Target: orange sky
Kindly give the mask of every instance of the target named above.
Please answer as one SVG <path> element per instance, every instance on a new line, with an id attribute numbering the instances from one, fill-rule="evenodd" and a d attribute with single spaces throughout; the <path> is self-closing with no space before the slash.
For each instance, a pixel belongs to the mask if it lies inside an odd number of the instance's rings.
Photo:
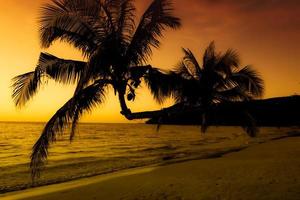
<path id="1" fill-rule="evenodd" d="M 192 49 L 200 59 L 204 49 L 210 41 L 215 40 L 219 50 L 224 50 L 231 47 L 239 51 L 243 65 L 252 64 L 261 73 L 266 83 L 266 92 L 265 97 L 273 97 L 300 93 L 300 36 L 300 0 L 178 0 L 174 0 L 174 5 L 178 16 L 182 18 L 183 26 L 179 31 L 166 32 L 163 44 L 159 51 L 155 51 L 150 64 L 166 69 L 171 69 L 181 56 L 181 47 L 186 47 Z M 67 44 L 55 43 L 51 48 L 46 50 L 40 48 L 38 38 L 38 28 L 37 19 L 39 15 L 39 7 L 49 0 L 36 0 L 32 1 L 26 0 L 0 0 L 0 92 L 0 121 L 47 121 L 63 103 L 73 95 L 74 86 L 62 86 L 49 81 L 26 107 L 21 110 L 15 108 L 11 99 L 11 78 L 22 73 L 33 70 L 37 61 L 40 51 L 46 51 L 63 58 L 80 59 L 80 54 Z M 98 108 L 90 115 L 84 117 L 83 121 L 92 122 L 126 122 L 119 113 L 119 105 L 117 99 L 113 94 L 108 94 L 106 103 Z M 134 111 L 161 108 L 152 99 L 148 91 L 144 89 L 139 91 L 136 102 L 129 105 Z M 140 13 L 151 0 L 136 0 Z"/>

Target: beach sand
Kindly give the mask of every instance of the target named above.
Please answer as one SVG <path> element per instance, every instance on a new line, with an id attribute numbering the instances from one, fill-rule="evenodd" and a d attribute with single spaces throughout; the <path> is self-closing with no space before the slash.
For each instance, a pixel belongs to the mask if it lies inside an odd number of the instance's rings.
<path id="1" fill-rule="evenodd" d="M 35 188 L 17 192 L 9 193 L 0 196 L 0 199 L 57 200 L 93 200 L 97 199 L 106 200 L 120 199 L 124 200 L 129 199 L 139 200 L 148 199 L 165 199 L 220 200 L 230 199 L 237 200 L 271 199 L 274 200 L 300 200 L 300 137 L 291 137 L 252 146 L 239 152 L 230 153 L 218 158 L 205 159 L 189 161 L 162 166 L 145 167 L 145 168 L 127 170 L 110 174 L 77 180 L 65 183 Z"/>

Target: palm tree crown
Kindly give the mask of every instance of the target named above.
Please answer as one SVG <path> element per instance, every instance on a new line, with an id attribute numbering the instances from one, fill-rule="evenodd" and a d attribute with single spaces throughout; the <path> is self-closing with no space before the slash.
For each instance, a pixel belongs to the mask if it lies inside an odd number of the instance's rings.
<path id="1" fill-rule="evenodd" d="M 82 52 L 88 62 L 61 59 L 47 53 L 41 53 L 36 69 L 31 72 L 15 77 L 13 85 L 13 98 L 17 106 L 22 106 L 32 98 L 38 90 L 44 78 L 51 78 L 61 83 L 76 83 L 77 87 L 73 97 L 55 113 L 46 125 L 39 139 L 34 146 L 31 158 L 31 165 L 33 178 L 38 174 L 47 156 L 49 144 L 55 141 L 58 132 L 62 132 L 68 124 L 72 124 L 70 139 L 74 137 L 76 125 L 80 117 L 84 112 L 89 111 L 95 106 L 103 102 L 108 88 L 112 87 L 119 97 L 122 112 L 126 117 L 132 112 L 127 108 L 124 96 L 127 94 L 129 100 L 134 100 L 136 88 L 140 85 L 142 76 L 150 71 L 151 66 L 145 65 L 152 52 L 152 47 L 156 48 L 160 47 L 160 40 L 166 28 L 176 29 L 180 27 L 180 19 L 172 15 L 173 10 L 171 0 L 153 0 L 136 26 L 135 19 L 136 9 L 133 0 L 52 0 L 52 3 L 43 6 L 40 21 L 40 38 L 42 47 L 48 48 L 57 39 L 71 44 Z"/>
<path id="2" fill-rule="evenodd" d="M 256 98 L 262 97 L 264 90 L 264 83 L 259 74 L 249 66 L 240 69 L 240 62 L 238 54 L 234 50 L 230 49 L 223 53 L 217 53 L 215 49 L 215 45 L 212 41 L 205 52 L 203 57 L 202 66 L 197 60 L 193 53 L 188 49 L 183 49 L 184 56 L 173 71 L 167 73 L 163 73 L 156 71 L 149 71 L 154 74 L 147 75 L 145 78 L 155 98 L 159 102 L 161 102 L 168 97 L 173 97 L 178 105 L 184 105 L 183 111 L 196 109 L 200 109 L 202 114 L 202 131 L 205 132 L 207 125 L 207 115 L 209 114 L 208 110 L 213 106 L 223 103 L 237 101 L 247 101 Z M 253 135 L 255 130 L 253 125 L 246 127 L 247 132 L 251 135 Z M 161 80 L 164 84 L 158 84 Z M 170 111 L 171 114 L 176 112 Z M 247 114 L 249 119 L 251 117 Z"/>

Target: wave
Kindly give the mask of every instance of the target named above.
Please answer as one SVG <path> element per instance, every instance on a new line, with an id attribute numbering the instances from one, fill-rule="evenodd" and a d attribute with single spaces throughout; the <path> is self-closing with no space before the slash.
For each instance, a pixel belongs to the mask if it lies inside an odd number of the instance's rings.
<path id="1" fill-rule="evenodd" d="M 5 166 L 6 164 L 0 163 L 0 193 L 33 187 L 63 182 L 81 178 L 104 174 L 131 168 L 152 165 L 161 165 L 195 159 L 220 157 L 223 154 L 240 149 L 242 144 L 250 145 L 268 140 L 286 134 L 287 129 L 262 129 L 262 135 L 255 139 L 250 139 L 239 132 L 240 128 L 230 127 L 223 127 L 220 129 L 214 129 L 205 135 L 200 135 L 198 128 L 184 127 L 179 128 L 171 126 L 165 126 L 158 135 L 154 127 L 147 125 L 127 125 L 121 124 L 111 130 L 111 125 L 92 125 L 94 128 L 86 128 L 91 126 L 83 125 L 79 125 L 80 139 L 76 140 L 71 144 L 68 139 L 57 141 L 50 150 L 49 159 L 40 179 L 33 183 L 31 182 L 30 171 L 28 167 L 29 158 L 31 147 L 39 133 L 41 126 L 40 124 L 9 124 L 4 127 L 8 130 L 14 130 L 8 135 L 12 138 L 20 132 L 15 130 L 24 130 L 24 126 L 31 126 L 27 130 L 32 130 L 34 137 L 28 137 L 24 143 L 24 139 L 18 139 L 15 144 L 23 144 L 15 147 L 14 151 L 19 155 L 23 152 L 22 156 L 17 157 L 8 150 L 1 151 L 2 155 L 7 155 L 0 159 L 5 159 L 6 163 L 16 163 L 13 165 Z M 123 131 L 122 138 L 117 132 Z M 2 148 L 13 148 L 10 145 Z"/>
<path id="2" fill-rule="evenodd" d="M 142 152 L 155 151 L 167 150 L 167 151 L 171 150 L 175 150 L 179 148 L 172 145 L 164 145 L 166 146 L 153 147 L 145 148 L 138 151 Z"/>
<path id="3" fill-rule="evenodd" d="M 247 147 L 246 146 L 229 149 L 222 149 L 214 150 L 210 152 L 195 153 L 187 152 L 182 152 L 175 154 L 168 154 L 155 159 L 142 161 L 137 162 L 128 158 L 123 158 L 123 164 L 120 159 L 95 160 L 93 161 L 70 164 L 70 163 L 47 167 L 43 172 L 44 175 L 40 179 L 35 182 L 28 181 L 21 183 L 16 183 L 12 185 L 4 185 L 0 186 L 0 193 L 12 192 L 13 191 L 22 190 L 34 187 L 43 186 L 47 185 L 60 183 L 73 180 L 111 173 L 127 169 L 150 166 L 151 165 L 155 165 L 159 166 L 176 163 L 192 160 L 198 159 L 217 158 L 227 153 L 239 151 Z M 108 163 L 111 163 L 115 161 L 114 165 L 108 165 Z M 72 169 L 73 174 L 67 173 Z M 75 174 L 76 169 L 81 169 Z M 107 166 L 101 168 L 101 164 Z M 5 175 L 10 177 L 10 174 Z M 23 173 L 27 172 L 26 169 Z M 60 177 L 59 174 L 63 174 Z M 51 175 L 54 177 L 49 177 Z"/>

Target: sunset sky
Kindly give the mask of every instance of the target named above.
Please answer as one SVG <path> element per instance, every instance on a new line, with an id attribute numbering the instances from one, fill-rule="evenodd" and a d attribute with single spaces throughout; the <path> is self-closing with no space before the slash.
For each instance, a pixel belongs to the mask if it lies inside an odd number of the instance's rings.
<path id="1" fill-rule="evenodd" d="M 160 49 L 155 51 L 150 64 L 166 69 L 172 69 L 182 55 L 181 47 L 190 48 L 200 59 L 206 46 L 214 39 L 219 50 L 225 50 L 229 48 L 234 48 L 239 52 L 243 65 L 251 64 L 260 72 L 266 84 L 265 98 L 295 94 L 300 92 L 300 0 L 174 0 L 175 14 L 181 18 L 183 26 L 180 30 L 166 32 Z M 81 54 L 68 45 L 56 42 L 50 49 L 41 49 L 39 44 L 38 19 L 40 12 L 39 8 L 49 0 L 0 0 L 0 113 L 0 121 L 47 121 L 73 94 L 74 86 L 63 86 L 49 81 L 26 107 L 22 109 L 15 108 L 11 97 L 12 90 L 10 87 L 12 78 L 19 74 L 34 70 L 36 64 L 41 51 L 49 52 L 59 57 L 73 59 L 81 59 Z M 90 115 L 85 116 L 83 122 L 127 122 L 119 113 L 120 109 L 117 99 L 112 93 L 107 96 L 106 103 L 98 108 Z M 133 111 L 138 111 L 161 108 L 161 106 L 155 103 L 147 90 L 143 89 L 138 92 L 137 101 L 133 104 L 129 104 Z M 149 4 L 150 0 L 136 0 L 139 13 Z"/>

